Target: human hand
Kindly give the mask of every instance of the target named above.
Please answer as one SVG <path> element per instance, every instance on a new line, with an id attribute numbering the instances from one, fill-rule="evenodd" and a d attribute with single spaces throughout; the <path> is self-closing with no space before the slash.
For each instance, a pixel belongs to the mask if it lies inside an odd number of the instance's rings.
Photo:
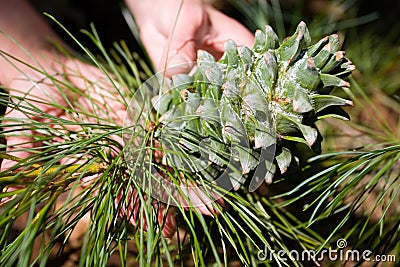
<path id="1" fill-rule="evenodd" d="M 6 154 L 21 159 L 27 158 L 40 151 L 43 145 L 40 140 L 44 139 L 49 143 L 62 146 L 71 133 L 79 136 L 73 138 L 84 138 L 88 131 L 83 125 L 122 125 L 126 112 L 126 106 L 119 92 L 120 88 L 115 87 L 101 70 L 83 62 L 57 54 L 48 55 L 42 58 L 39 54 L 40 67 L 30 63 L 32 67 L 25 67 L 22 73 L 13 77 L 5 87 L 8 89 L 12 103 L 8 105 L 2 124 L 6 139 Z M 133 186 L 129 186 L 123 191 L 119 191 L 115 205 L 121 208 L 120 215 L 126 217 L 136 227 L 139 223 L 141 215 L 140 209 L 141 203 L 139 197 L 131 198 L 123 204 L 120 203 L 126 194 L 137 193 Z M 163 235 L 170 238 L 176 230 L 175 214 L 173 209 L 167 209 L 165 204 L 161 203 L 156 211 L 160 224 L 165 221 L 162 228 Z M 70 155 L 59 160 L 59 165 L 78 164 L 85 163 L 88 155 Z M 16 160 L 4 159 L 0 169 L 5 172 L 9 170 L 16 172 L 25 166 L 20 165 L 15 170 Z M 101 173 L 80 180 L 81 188 L 88 187 L 100 177 Z M 12 185 L 5 189 L 10 192 L 22 187 Z M 112 134 L 113 139 L 122 144 L 121 138 Z M 1 199 L 0 204 L 6 202 L 10 199 Z M 49 127 L 40 128 L 41 122 Z M 117 148 L 113 148 L 115 154 L 120 153 Z M 53 133 L 61 133 L 57 138 Z M 44 71 L 37 71 L 35 67 Z M 87 151 L 83 147 L 81 151 Z M 143 227 L 147 229 L 146 223 Z"/>
<path id="2" fill-rule="evenodd" d="M 251 47 L 254 41 L 254 35 L 242 25 L 238 22 L 207 5 L 201 0 L 152 0 L 148 1 L 126 0 L 127 5 L 131 10 L 139 27 L 141 39 L 157 71 L 166 70 L 166 75 L 169 76 L 179 73 L 189 72 L 197 56 L 197 49 L 205 50 L 217 58 L 223 55 L 224 47 L 224 42 L 230 39 L 234 40 L 239 45 L 244 45 Z M 179 67 L 169 68 L 178 64 L 182 64 Z"/>
<path id="3" fill-rule="evenodd" d="M 48 142 L 62 146 L 65 141 L 64 136 L 54 137 L 53 133 L 47 129 L 35 129 L 35 124 L 45 123 L 59 133 L 65 132 L 68 139 L 69 133 L 83 137 L 88 131 L 84 129 L 79 124 L 105 125 L 106 124 L 123 126 L 127 108 L 117 90 L 101 70 L 75 59 L 59 57 L 42 61 L 41 66 L 46 73 L 38 72 L 32 68 L 25 69 L 24 73 L 14 78 L 8 86 L 11 101 L 17 105 L 8 105 L 2 124 L 6 139 L 6 153 L 20 159 L 27 158 L 38 152 L 43 144 L 35 138 L 40 136 Z M 175 190 L 173 194 L 179 204 L 186 209 L 193 208 L 202 214 L 211 216 L 220 212 L 213 205 L 214 197 L 209 196 L 191 182 L 182 182 L 179 190 Z M 127 218 L 132 225 L 139 226 L 143 214 L 140 208 L 142 202 L 135 187 L 131 185 L 118 192 L 115 205 L 121 208 L 120 215 Z M 175 208 L 165 204 L 171 197 L 170 193 L 162 191 L 152 201 L 164 237 L 171 237 L 177 229 Z M 85 163 L 87 159 L 85 155 L 77 155 L 68 157 L 60 158 L 59 163 L 63 165 Z M 15 160 L 4 159 L 1 165 L 1 171 L 14 170 Z M 101 173 L 80 180 L 82 188 L 86 187 L 97 180 Z M 122 145 L 123 143 L 119 136 L 113 135 L 111 137 Z M 9 192 L 21 188 L 12 186 L 5 189 Z M 63 86 L 65 84 L 79 91 L 73 91 Z M 29 105 L 37 109 L 33 112 L 29 110 Z M 144 231 L 148 226 L 144 218 Z M 114 154 L 121 153 L 115 147 Z M 221 203 L 223 202 L 215 194 L 216 199 Z M 0 204 L 9 200 L 0 199 Z M 22 98 L 21 105 L 17 104 Z M 67 123 L 59 124 L 62 120 Z M 27 106 L 25 110 L 20 106 Z M 80 156 L 84 159 L 77 160 Z M 67 112 L 73 109 L 73 113 Z M 166 177 L 158 177 L 162 180 Z M 127 200 L 125 204 L 119 204 Z"/>
<path id="4" fill-rule="evenodd" d="M 62 46 L 62 42 L 38 14 L 31 7 L 25 0 L 2 0 L 0 6 L 0 85 L 8 91 L 10 100 L 2 122 L 3 131 L 6 141 L 6 154 L 9 159 L 4 159 L 1 164 L 1 170 L 4 174 L 10 172 L 15 173 L 27 167 L 17 163 L 15 159 L 25 159 L 40 151 L 43 146 L 42 140 L 46 139 L 46 142 L 62 146 L 65 141 L 64 137 L 69 137 L 68 132 L 80 135 L 86 134 L 81 124 L 122 125 L 126 112 L 126 104 L 122 96 L 117 90 L 123 90 L 114 85 L 103 71 L 79 60 L 68 57 L 53 49 L 48 40 L 53 39 Z M 161 231 L 166 236 L 170 236 L 176 231 L 175 216 L 165 208 L 157 211 L 157 218 L 165 218 L 166 223 Z M 126 213 L 130 210 L 136 210 L 141 205 L 140 201 L 132 201 L 121 206 L 121 214 L 127 217 L 133 225 L 137 225 L 137 213 L 132 220 Z M 59 164 L 67 165 L 72 162 L 76 163 L 78 157 L 59 158 Z M 23 185 L 9 185 L 2 189 L 8 192 L 15 191 Z M 99 175 L 80 181 L 83 187 L 96 180 Z M 10 197 L 0 198 L 0 205 L 8 201 Z M 120 138 L 113 134 L 112 138 L 120 142 Z M 53 133 L 60 133 L 56 137 Z"/>
<path id="5" fill-rule="evenodd" d="M 11 1 L 1 1 L 2 9 L 0 20 L 0 30 L 7 30 L 20 43 L 24 50 L 4 36 L 0 34 L 0 66 L 3 71 L 0 75 L 0 83 L 8 90 L 12 100 L 18 102 L 19 97 L 26 104 L 36 108 L 37 114 L 33 115 L 27 110 L 21 109 L 19 105 L 9 105 L 3 120 L 3 124 L 7 145 L 7 154 L 20 158 L 28 157 L 43 144 L 34 137 L 44 134 L 37 130 L 33 126 L 35 122 L 44 123 L 60 131 L 66 131 L 83 132 L 79 125 L 81 123 L 103 124 L 108 123 L 123 125 L 122 121 L 126 113 L 126 106 L 124 100 L 110 80 L 101 70 L 78 60 L 67 57 L 57 52 L 52 52 L 46 38 L 50 37 L 62 43 L 43 21 L 21 0 Z M 215 212 L 211 204 L 211 200 L 199 193 L 197 189 L 190 186 L 182 185 L 183 191 L 187 192 L 191 202 L 196 202 L 195 207 L 200 213 L 211 215 Z M 161 204 L 161 208 L 157 210 L 157 216 L 160 220 L 165 222 L 162 231 L 165 236 L 170 236 L 176 231 L 175 212 L 169 212 L 165 205 Z M 139 209 L 140 201 L 131 201 L 121 213 L 128 217 L 132 224 L 136 226 L 138 217 L 136 213 Z M 7 11 L 7 3 L 9 8 L 18 4 L 22 5 L 16 10 L 25 12 L 24 16 L 30 21 L 37 24 L 33 25 L 32 32 L 27 33 L 25 27 L 14 13 L 15 9 Z M 2 171 L 12 169 L 16 162 L 12 160 L 4 159 L 1 166 Z M 74 123 L 66 125 L 59 125 L 60 118 Z M 66 164 L 75 159 L 60 159 L 60 164 Z M 62 143 L 62 138 L 54 138 L 53 142 Z M 134 188 L 128 188 L 129 193 L 136 194 Z M 185 207 L 190 205 L 187 200 L 182 200 Z M 12 57 L 17 58 L 21 61 L 15 61 Z M 16 188 L 8 188 L 9 192 Z M 29 56 L 24 49 L 29 50 Z M 67 112 L 74 109 L 73 113 Z M 12 125 L 17 122 L 18 126 Z M 115 201 L 118 202 L 120 195 Z M 83 181 L 83 185 L 87 182 Z"/>

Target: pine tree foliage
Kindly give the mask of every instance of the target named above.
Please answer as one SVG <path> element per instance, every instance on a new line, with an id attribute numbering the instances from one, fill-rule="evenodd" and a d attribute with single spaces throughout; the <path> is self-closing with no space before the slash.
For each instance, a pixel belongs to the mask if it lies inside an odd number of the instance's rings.
<path id="1" fill-rule="evenodd" d="M 25 119 L 7 117 L 8 123 L 3 122 L 1 135 L 27 136 L 30 144 L 22 143 L 21 150 L 29 154 L 28 158 L 18 158 L 6 152 L 7 144 L 2 145 L 1 159 L 13 161 L 16 165 L 0 172 L 0 266 L 52 266 L 67 253 L 79 229 L 84 229 L 79 249 L 78 266 L 106 266 L 117 257 L 121 266 L 226 266 L 237 264 L 248 266 L 301 266 L 310 264 L 290 256 L 285 260 L 272 253 L 266 261 L 259 261 L 260 251 L 283 251 L 289 256 L 291 251 L 320 250 L 336 246 L 338 238 L 345 238 L 353 249 L 369 249 L 375 254 L 393 254 L 399 257 L 400 219 L 396 208 L 400 186 L 399 175 L 399 137 L 380 119 L 381 113 L 353 79 L 344 80 L 355 68 L 340 49 L 338 35 L 334 34 L 312 43 L 305 23 L 300 23 L 292 36 L 284 39 L 283 15 L 279 12 L 279 1 L 272 1 L 272 7 L 262 1 L 236 1 L 247 14 L 251 10 L 273 10 L 274 24 L 280 39 L 270 26 L 256 32 L 254 48 L 237 47 L 233 40 L 226 43 L 224 56 L 218 61 L 204 51 L 199 52 L 197 70 L 189 75 L 177 75 L 169 82 L 159 75 L 154 86 L 152 70 L 122 42 L 109 52 L 103 46 L 95 30 L 86 33 L 99 48 L 101 60 L 71 35 L 91 63 L 102 70 L 107 80 L 85 80 L 86 88 L 76 88 L 75 84 L 36 65 L 29 68 L 41 75 L 67 99 L 68 105 L 46 100 L 46 104 L 69 115 L 61 117 L 45 113 L 38 107 L 43 101 L 34 97 L 8 95 L 9 87 L 1 95 L 1 105 L 28 115 Z M 353 104 L 358 107 L 367 105 L 373 109 L 373 117 L 379 121 L 377 129 L 368 124 L 343 122 L 376 143 L 355 150 L 339 151 L 329 147 L 332 152 L 316 156 L 298 169 L 296 165 L 304 151 L 320 152 L 322 135 L 329 144 L 331 137 L 323 126 L 320 133 L 316 126 L 317 120 L 332 117 L 348 120 L 348 116 L 341 107 Z M 127 111 L 124 120 L 112 115 L 114 107 L 105 105 L 111 98 L 102 95 L 104 101 L 96 101 L 96 91 L 87 90 L 83 95 L 80 89 L 101 88 L 111 84 L 113 99 Z M 209 215 L 195 205 L 190 207 L 189 189 L 195 184 L 206 199 L 218 200 L 207 206 Z M 168 216 L 174 213 L 178 232 L 169 238 L 165 234 Z M 255 25 L 266 25 L 261 13 L 248 19 Z M 75 99 L 84 99 L 92 106 L 87 110 Z M 43 85 L 30 77 L 25 77 L 34 87 Z M 13 62 L 12 56 L 0 51 L 0 56 Z M 80 96 L 71 99 L 65 92 Z"/>

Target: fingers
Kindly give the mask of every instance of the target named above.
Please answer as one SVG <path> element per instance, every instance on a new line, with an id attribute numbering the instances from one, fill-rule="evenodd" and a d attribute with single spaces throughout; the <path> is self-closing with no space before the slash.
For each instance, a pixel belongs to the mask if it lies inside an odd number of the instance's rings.
<path id="1" fill-rule="evenodd" d="M 252 33 L 240 23 L 209 6 L 196 2 L 194 3 L 188 3 L 181 6 L 175 4 L 164 4 L 166 9 L 161 15 L 153 12 L 148 16 L 154 16 L 148 19 L 141 27 L 141 38 L 157 70 L 162 71 L 166 70 L 166 76 L 169 77 L 179 73 L 187 73 L 194 67 L 198 49 L 202 49 L 207 51 L 217 58 L 221 57 L 224 51 L 224 42 L 230 39 L 234 40 L 237 44 L 252 47 L 254 42 L 254 37 Z M 167 16 L 164 14 L 176 14 L 175 18 L 173 15 Z"/>
<path id="2" fill-rule="evenodd" d="M 25 158 L 32 155 L 32 149 L 41 146 L 41 142 L 37 141 L 41 126 L 35 122 L 52 123 L 51 116 L 58 117 L 64 112 L 60 107 L 65 105 L 68 95 L 60 93 L 60 89 L 50 80 L 45 75 L 32 69 L 22 75 L 13 78 L 9 86 L 9 91 L 10 97 L 8 106 L 3 121 L 3 130 L 5 134 L 6 142 L 6 152 L 11 155 L 21 158 Z M 9 160 L 3 160 L 1 170 L 6 170 L 17 163 Z M 59 73 L 52 65 L 48 71 L 50 72 Z"/>
<path id="3" fill-rule="evenodd" d="M 64 68 L 69 81 L 75 87 L 81 89 L 81 94 L 76 98 L 77 110 L 86 115 L 85 117 L 91 122 L 95 122 L 104 124 L 111 123 L 119 125 L 122 125 L 126 112 L 126 105 L 123 98 L 124 93 L 123 88 L 120 88 L 118 83 L 110 80 L 103 71 L 93 66 L 89 65 L 77 60 L 72 60 L 68 62 Z"/>
<path id="4" fill-rule="evenodd" d="M 62 104 L 64 101 L 56 89 L 50 86 L 44 75 L 32 70 L 24 74 L 16 77 L 9 83 L 9 95 L 10 93 L 9 103 L 3 121 L 3 130 L 5 134 L 6 142 L 6 152 L 11 155 L 20 158 L 26 158 L 32 154 L 32 149 L 41 145 L 41 142 L 33 142 L 38 133 L 35 129 L 34 121 L 45 121 L 46 114 L 55 116 L 59 115 L 59 111 L 52 103 Z M 9 160 L 4 160 L 0 169 L 4 170 L 9 168 L 17 163 Z"/>
<path id="5" fill-rule="evenodd" d="M 142 227 L 144 231 L 148 231 L 148 223 L 146 219 L 145 213 L 142 209 L 141 205 L 148 205 L 148 197 L 143 194 L 144 204 L 140 198 L 137 190 L 131 186 L 125 190 L 127 192 L 120 191 L 116 199 L 116 203 L 117 209 L 120 209 L 120 216 L 125 217 L 129 220 L 130 224 L 134 226 Z M 157 215 L 156 217 L 163 236 L 168 238 L 173 236 L 177 229 L 176 218 L 176 211 L 172 208 L 168 208 L 165 204 L 152 200 L 151 206 L 153 206 L 153 210 Z M 151 214 L 148 216 L 152 216 Z"/>
<path id="6" fill-rule="evenodd" d="M 211 26 L 212 24 L 211 32 L 209 36 L 204 36 L 202 43 L 205 46 L 201 48 L 210 52 L 215 56 L 219 52 L 220 57 L 224 51 L 224 44 L 227 40 L 232 39 L 239 46 L 244 45 L 250 48 L 254 45 L 254 35 L 245 27 L 242 24 L 235 20 L 218 11 L 213 8 L 208 6 L 207 11 L 209 15 L 210 21 Z"/>
<path id="7" fill-rule="evenodd" d="M 74 87 L 79 88 L 81 92 L 73 104 L 76 112 L 76 116 L 70 116 L 68 120 L 72 121 L 76 121 L 76 125 L 80 128 L 77 132 L 83 132 L 83 129 L 78 126 L 82 123 L 89 123 L 96 124 L 100 127 L 115 126 L 123 126 L 127 111 L 127 104 L 123 98 L 125 93 L 123 88 L 120 88 L 118 83 L 110 80 L 103 71 L 93 66 L 88 65 L 78 60 L 74 60 L 67 63 L 64 70 L 67 74 L 68 80 L 72 83 Z M 122 146 L 123 142 L 120 132 L 119 134 L 114 134 L 107 136 L 103 136 L 111 139 Z M 105 150 L 115 157 L 119 151 L 118 145 L 113 145 L 113 147 L 107 147 Z"/>
<path id="8" fill-rule="evenodd" d="M 207 186 L 199 186 L 192 182 L 191 180 L 180 185 L 181 191 L 179 191 L 185 195 L 180 197 L 180 201 L 182 205 L 188 210 L 193 208 L 202 214 L 209 216 L 218 215 L 220 212 L 216 204 L 218 203 L 223 205 L 224 203 L 221 197 L 216 193 L 211 191 L 212 188 Z"/>
<path id="9" fill-rule="evenodd" d="M 24 125 L 26 125 L 29 120 L 24 114 L 18 110 L 7 108 L 6 113 L 6 117 L 4 118 L 2 124 L 4 134 L 5 132 L 6 146 L 6 153 L 10 156 L 22 159 L 29 157 L 32 153 L 32 149 L 37 146 L 41 144 L 33 142 L 33 136 L 34 132 L 29 129 L 23 129 Z M 2 172 L 11 169 L 19 162 L 9 159 L 3 159 L 1 163 L 1 167 L 0 169 Z M 12 192 L 19 189 L 23 188 L 23 186 L 13 184 L 2 189 L 2 192 Z M 0 206 L 9 201 L 13 199 L 16 195 L 15 194 L 10 196 L 2 198 L 0 196 Z M 13 118 L 12 120 L 8 118 Z"/>
<path id="10" fill-rule="evenodd" d="M 11 105 L 8 109 L 3 122 L 7 146 L 7 152 L 17 157 L 24 158 L 30 156 L 32 148 L 42 145 L 34 141 L 35 136 L 39 134 L 34 128 L 37 122 L 49 123 L 60 132 L 60 137 L 55 137 L 54 142 L 64 142 L 62 136 L 70 131 L 77 132 L 82 132 L 81 122 L 98 123 L 103 125 L 112 124 L 122 125 L 123 120 L 126 110 L 119 95 L 101 70 L 77 60 L 65 61 L 64 70 L 73 87 L 82 89 L 80 94 L 63 86 L 56 85 L 56 81 L 50 80 L 44 75 L 34 71 L 26 73 L 26 77 L 15 78 L 10 85 Z M 6 159 L 2 164 L 2 170 L 9 168 L 16 163 Z M 65 108 L 76 111 L 65 115 Z M 63 124 L 56 117 L 72 122 Z M 122 143 L 120 137 L 114 136 L 118 143 Z M 79 104 L 76 106 L 67 107 L 74 104 Z M 62 69 L 54 72 L 61 73 Z"/>
<path id="11" fill-rule="evenodd" d="M 173 48 L 169 52 L 165 51 L 164 54 L 166 55 L 165 64 L 161 69 L 166 70 L 165 75 L 167 77 L 171 77 L 174 75 L 181 73 L 188 73 L 192 70 L 195 65 L 196 55 L 196 45 L 194 40 L 186 40 L 181 46 Z M 160 63 L 163 64 L 163 62 Z"/>
<path id="12" fill-rule="evenodd" d="M 183 32 L 185 36 L 179 36 L 182 32 L 175 31 L 174 36 L 168 39 L 168 36 L 161 33 L 151 24 L 145 26 L 142 32 L 142 41 L 157 71 L 166 71 L 164 76 L 169 77 L 179 73 L 188 73 L 193 68 L 196 57 L 196 53 L 197 47 L 196 40 L 193 39 L 193 33 L 186 31 Z"/>
<path id="13" fill-rule="evenodd" d="M 202 29 L 208 24 L 203 2 L 199 0 L 195 1 L 189 1 L 174 0 L 170 1 L 159 1 L 156 9 L 148 11 L 148 16 L 145 23 L 141 24 L 141 39 L 150 57 L 158 71 L 162 71 L 167 70 L 166 76 L 169 77 L 175 74 L 188 72 L 193 68 L 199 43 L 198 37 L 208 33 Z"/>
<path id="14" fill-rule="evenodd" d="M 3 130 L 5 134 L 6 144 L 6 153 L 12 156 L 23 159 L 30 156 L 34 147 L 40 146 L 40 143 L 33 142 L 34 132 L 30 129 L 22 129 L 31 123 L 29 123 L 30 121 L 24 113 L 20 111 L 15 109 L 7 108 L 6 116 L 3 120 Z M 8 159 L 4 159 L 1 164 L 1 171 L 7 170 L 18 163 Z"/>
<path id="15" fill-rule="evenodd" d="M 64 98 L 55 87 L 52 87 L 46 76 L 29 68 L 24 73 L 14 77 L 8 82 L 9 94 L 10 94 L 9 101 L 6 112 L 2 121 L 2 133 L 4 133 L 6 144 L 6 154 L 15 158 L 17 160 L 5 159 L 1 162 L 1 171 L 11 170 L 14 166 L 19 170 L 25 167 L 31 167 L 18 164 L 17 159 L 24 159 L 31 156 L 37 152 L 38 147 L 42 146 L 42 142 L 37 141 L 40 134 L 35 121 L 48 122 L 48 115 L 56 116 L 60 115 L 60 111 L 56 106 L 64 103 Z M 8 192 L 12 192 L 23 187 L 15 184 L 3 189 Z M 58 73 L 54 68 L 49 69 L 55 73 Z M 1 199 L 0 204 L 8 200 Z M 50 103 L 58 103 L 55 105 Z"/>
<path id="16" fill-rule="evenodd" d="M 200 1 L 195 1 L 190 3 L 184 0 L 181 5 L 173 11 L 171 9 L 171 14 L 176 14 L 170 29 L 164 31 L 168 39 L 168 45 L 164 46 L 163 55 L 161 64 L 165 64 L 167 68 L 167 76 L 171 76 L 174 74 L 189 72 L 194 66 L 197 55 L 197 51 L 201 43 L 201 38 L 208 35 L 210 25 L 208 15 L 206 12 L 205 5 Z"/>

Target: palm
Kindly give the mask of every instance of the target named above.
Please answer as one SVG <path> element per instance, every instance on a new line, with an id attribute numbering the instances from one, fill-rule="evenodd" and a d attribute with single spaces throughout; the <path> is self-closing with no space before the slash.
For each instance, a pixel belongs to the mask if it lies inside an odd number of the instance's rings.
<path id="1" fill-rule="evenodd" d="M 174 4 L 168 1 L 161 1 L 157 5 L 156 9 L 146 9 L 146 16 L 142 17 L 137 13 L 137 19 L 141 33 L 141 39 L 152 60 L 157 70 L 162 70 L 175 65 L 187 63 L 193 63 L 196 59 L 198 49 L 202 49 L 207 51 L 216 57 L 221 56 L 224 50 L 224 42 L 230 39 L 237 41 L 239 45 L 244 45 L 251 47 L 254 41 L 254 37 L 252 33 L 237 21 L 208 6 L 204 5 L 201 1 L 185 2 L 180 8 L 180 1 Z M 188 72 L 193 65 L 191 64 L 185 64 L 182 68 L 178 68 L 167 70 L 167 76 L 183 72 Z M 165 14 L 173 14 L 169 16 L 165 16 Z"/>

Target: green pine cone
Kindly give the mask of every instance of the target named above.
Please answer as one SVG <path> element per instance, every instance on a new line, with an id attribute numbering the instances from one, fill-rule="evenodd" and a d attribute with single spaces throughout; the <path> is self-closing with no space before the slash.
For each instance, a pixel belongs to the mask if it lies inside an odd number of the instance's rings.
<path id="1" fill-rule="evenodd" d="M 164 164 L 195 174 L 212 181 L 222 176 L 230 180 L 230 186 L 237 189 L 251 177 L 255 177 L 257 185 L 264 180 L 270 182 L 277 166 L 283 174 L 292 162 L 293 155 L 288 145 L 292 142 L 301 142 L 314 149 L 320 147 L 321 139 L 314 123 L 318 120 L 329 116 L 348 120 L 348 115 L 339 107 L 352 105 L 352 101 L 329 95 L 333 88 L 349 87 L 349 83 L 341 79 L 351 74 L 355 67 L 339 49 L 338 35 L 330 35 L 310 46 L 310 36 L 305 23 L 301 22 L 298 26 L 296 32 L 279 44 L 277 36 L 270 27 L 266 26 L 265 32 L 258 30 L 255 34 L 255 43 L 252 49 L 244 46 L 237 47 L 233 41 L 226 41 L 225 46 L 226 51 L 219 61 L 205 51 L 198 51 L 197 70 L 193 75 L 180 74 L 173 77 L 171 90 L 153 100 L 155 109 L 160 116 L 158 120 L 157 136 L 165 151 Z"/>

